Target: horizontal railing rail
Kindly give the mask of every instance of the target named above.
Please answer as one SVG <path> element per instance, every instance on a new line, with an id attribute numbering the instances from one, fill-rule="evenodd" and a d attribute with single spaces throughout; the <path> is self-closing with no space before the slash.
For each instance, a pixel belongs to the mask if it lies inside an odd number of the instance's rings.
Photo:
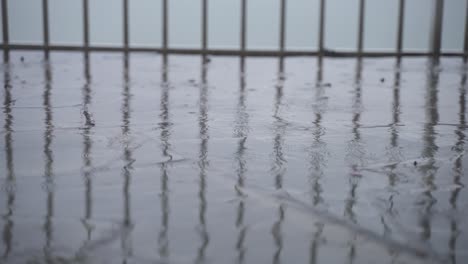
<path id="1" fill-rule="evenodd" d="M 169 6 L 168 0 L 162 0 L 162 39 L 161 47 L 141 47 L 130 45 L 129 10 L 129 0 L 122 0 L 123 8 L 123 37 L 121 46 L 90 45 L 89 0 L 82 0 L 83 8 L 83 45 L 58 45 L 50 43 L 49 26 L 49 7 L 48 0 L 42 0 L 43 44 L 24 44 L 10 43 L 9 28 L 8 0 L 1 0 L 2 16 L 3 42 L 0 46 L 3 51 L 14 50 L 47 50 L 70 51 L 135 51 L 180 54 L 228 55 L 241 56 L 315 56 L 350 57 L 360 56 L 367 57 L 404 56 L 461 56 L 468 57 L 468 0 L 466 12 L 464 29 L 463 50 L 455 52 L 447 52 L 441 51 L 444 0 L 434 0 L 434 10 L 429 51 L 404 51 L 403 44 L 405 13 L 405 0 L 398 0 L 398 17 L 396 42 L 396 49 L 389 51 L 364 51 L 364 42 L 366 0 L 359 0 L 357 51 L 350 51 L 328 50 L 325 44 L 326 21 L 325 17 L 326 11 L 326 0 L 319 0 L 319 11 L 318 48 L 314 50 L 286 50 L 286 26 L 287 20 L 286 16 L 287 0 L 280 0 L 279 46 L 278 50 L 265 50 L 247 49 L 247 0 L 241 0 L 240 17 L 240 41 L 238 49 L 208 49 L 208 0 L 201 0 L 201 48 L 170 48 L 169 43 L 169 28 L 168 24 Z"/>

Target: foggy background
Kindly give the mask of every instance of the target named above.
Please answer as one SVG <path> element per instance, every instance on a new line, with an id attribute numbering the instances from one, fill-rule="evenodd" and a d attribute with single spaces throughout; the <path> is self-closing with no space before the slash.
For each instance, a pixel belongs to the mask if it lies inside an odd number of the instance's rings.
<path id="1" fill-rule="evenodd" d="M 364 50 L 394 50 L 396 46 L 396 36 L 398 13 L 398 0 L 366 0 Z M 299 49 L 316 50 L 318 38 L 319 0 L 289 0 L 286 9 L 286 48 L 290 50 Z M 280 0 L 247 0 L 247 49 L 278 49 L 279 30 Z M 325 46 L 330 49 L 355 50 L 357 45 L 358 0 L 327 0 L 326 5 L 326 21 Z M 208 5 L 208 48 L 238 48 L 240 32 L 240 12 L 241 0 L 209 0 Z M 169 0 L 169 47 L 197 48 L 201 47 L 201 0 Z M 136 46 L 144 46 L 161 47 L 162 19 L 161 14 L 162 0 L 129 0 L 130 27 L 130 44 Z M 66 44 L 81 45 L 83 41 L 82 0 L 49 0 L 50 38 L 51 44 Z M 90 0 L 89 4 L 90 18 L 90 45 L 111 45 L 120 46 L 122 42 L 122 1 L 108 0 Z M 42 0 L 16 0 L 8 2 L 10 43 L 33 43 L 38 44 L 42 42 Z M 404 51 L 424 51 L 429 49 L 430 28 L 432 23 L 433 1 L 427 0 L 406 0 L 404 35 Z M 467 0 L 447 0 L 444 9 L 442 50 L 447 51 L 462 51 Z"/>

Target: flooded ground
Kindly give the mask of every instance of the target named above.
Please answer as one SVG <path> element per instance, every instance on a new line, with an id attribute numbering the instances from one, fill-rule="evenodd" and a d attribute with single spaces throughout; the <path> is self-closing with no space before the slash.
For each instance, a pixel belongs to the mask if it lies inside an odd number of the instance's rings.
<path id="1" fill-rule="evenodd" d="M 176 56 L 163 57 L 155 54 L 83 53 L 51 53 L 47 62 L 42 52 L 12 52 L 8 63 L 2 65 L 0 152 L 0 263 L 464 263 L 468 261 L 468 210 L 466 136 L 466 113 L 467 69 L 461 59 L 442 59 L 439 64 L 426 58 L 373 59 L 259 58 Z"/>

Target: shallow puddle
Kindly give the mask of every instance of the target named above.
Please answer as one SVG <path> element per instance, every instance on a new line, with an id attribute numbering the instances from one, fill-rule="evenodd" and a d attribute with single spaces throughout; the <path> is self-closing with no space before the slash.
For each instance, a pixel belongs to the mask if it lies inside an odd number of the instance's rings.
<path id="1" fill-rule="evenodd" d="M 47 62 L 42 52 L 11 52 L 10 61 L 1 66 L 2 117 L 0 121 L 0 231 L 0 263 L 463 263 L 468 261 L 468 212 L 466 136 L 466 112 L 467 69 L 461 59 L 444 58 L 438 63 L 425 58 L 383 59 L 251 58 L 215 57 L 205 60 L 198 56 L 163 56 L 147 53 L 72 53 L 52 52 Z"/>

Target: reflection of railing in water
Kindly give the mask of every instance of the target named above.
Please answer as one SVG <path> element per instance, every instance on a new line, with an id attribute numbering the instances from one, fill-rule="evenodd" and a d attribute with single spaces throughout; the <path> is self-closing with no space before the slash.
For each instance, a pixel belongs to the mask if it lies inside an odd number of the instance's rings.
<path id="1" fill-rule="evenodd" d="M 206 195 L 207 179 L 207 170 L 209 166 L 208 153 L 209 125 L 208 127 L 208 93 L 207 70 L 206 58 L 202 56 L 201 67 L 201 81 L 199 93 L 199 115 L 198 122 L 200 139 L 201 139 L 198 165 L 200 170 L 199 175 L 199 190 L 198 194 L 200 202 L 199 207 L 199 226 L 198 226 L 201 243 L 196 256 L 195 263 L 205 263 L 205 258 L 206 250 L 209 244 L 210 239 L 207 227 L 206 219 L 207 203 Z"/>
<path id="2" fill-rule="evenodd" d="M 309 179 L 312 185 L 312 204 L 316 206 L 323 202 L 322 194 L 323 190 L 321 185 L 321 181 L 324 174 L 324 170 L 326 166 L 328 155 L 327 144 L 323 141 L 322 137 L 325 131 L 322 125 L 323 114 L 325 113 L 327 106 L 327 100 L 325 96 L 325 84 L 323 84 L 323 59 L 319 58 L 317 61 L 317 71 L 315 87 L 315 95 L 313 111 L 315 116 L 313 122 L 314 128 L 312 131 L 313 141 L 310 147 L 310 151 L 309 155 L 310 159 L 310 164 L 309 168 L 310 174 Z"/>
<path id="3" fill-rule="evenodd" d="M 397 168 L 397 162 L 401 162 L 402 159 L 400 151 L 399 135 L 400 115 L 400 92 L 401 74 L 400 70 L 401 64 L 401 59 L 398 57 L 394 69 L 395 71 L 393 83 L 393 100 L 391 110 L 392 108 L 392 119 L 390 131 L 390 144 L 387 148 L 388 161 L 393 164 L 390 165 L 387 174 L 389 191 L 389 195 L 384 214 L 380 218 L 383 228 L 383 237 L 391 237 L 393 230 L 387 219 L 387 215 L 392 218 L 397 214 L 394 209 L 394 198 L 397 193 L 395 189 L 399 180 L 399 175 L 395 171 Z M 391 252 L 388 254 L 392 255 L 392 259 L 397 257 L 396 252 Z"/>
<path id="4" fill-rule="evenodd" d="M 284 58 L 280 56 L 278 63 L 278 68 L 275 98 L 274 99 L 273 131 L 274 135 L 273 144 L 273 151 L 271 155 L 273 162 L 271 170 L 271 174 L 274 175 L 274 188 L 279 191 L 283 191 L 283 186 L 284 176 L 287 164 L 287 161 L 284 156 L 284 138 L 287 126 L 286 122 L 281 116 L 281 109 L 283 102 L 283 91 L 285 79 L 284 64 Z M 273 263 L 277 264 L 281 263 L 281 253 L 283 248 L 282 225 L 284 221 L 286 210 L 284 204 L 280 202 L 277 211 L 278 219 L 273 224 L 271 231 L 276 249 L 273 256 Z"/>
<path id="5" fill-rule="evenodd" d="M 317 60 L 317 72 L 315 86 L 315 105 L 314 110 L 315 118 L 313 122 L 314 126 L 312 133 L 314 137 L 309 156 L 310 156 L 310 169 L 311 175 L 310 175 L 312 198 L 312 205 L 317 206 L 324 202 L 322 195 L 323 189 L 321 182 L 324 175 L 324 171 L 327 165 L 328 151 L 326 142 L 321 138 L 325 133 L 321 123 L 323 116 L 326 111 L 326 103 L 321 102 L 324 100 L 325 88 L 323 82 L 323 60 L 320 56 Z M 311 240 L 309 262 L 313 264 L 317 263 L 318 254 L 325 225 L 321 222 L 315 222 L 315 229 Z"/>
<path id="6" fill-rule="evenodd" d="M 91 138 L 91 133 L 92 125 L 88 122 L 83 131 L 83 169 L 83 178 L 85 185 L 85 213 L 83 219 L 82 218 L 83 225 L 87 232 L 87 240 L 89 241 L 91 238 L 91 234 L 93 229 L 89 222 L 92 217 L 92 183 L 94 174 L 90 171 L 93 165 L 91 156 L 93 140 Z M 84 73 L 85 83 L 83 86 L 83 111 L 89 114 L 90 112 L 90 106 L 92 98 L 91 89 L 91 80 L 89 60 L 89 54 L 85 52 L 84 57 Z"/>
<path id="7" fill-rule="evenodd" d="M 352 108 L 353 112 L 352 121 L 352 132 L 353 138 L 349 141 L 347 149 L 347 155 L 349 160 L 350 172 L 347 176 L 350 187 L 348 197 L 345 201 L 344 213 L 344 217 L 353 223 L 357 224 L 358 222 L 354 209 L 355 206 L 358 200 L 357 189 L 362 176 L 357 167 L 363 166 L 362 162 L 366 153 L 364 148 L 360 131 L 361 124 L 362 102 L 362 62 L 361 58 L 358 58 L 356 64 L 356 70 L 355 75 Z M 356 256 L 357 246 L 357 234 L 352 234 L 348 241 L 349 246 L 348 257 L 349 263 L 353 263 Z"/>
<path id="8" fill-rule="evenodd" d="M 432 22 L 432 36 L 430 42 L 431 50 L 427 52 L 409 52 L 403 50 L 404 19 L 405 13 L 405 0 L 398 0 L 398 19 L 396 40 L 397 46 L 395 51 L 371 52 L 364 50 L 365 14 L 365 0 L 359 0 L 357 50 L 349 52 L 339 51 L 339 52 L 327 50 L 325 44 L 326 23 L 325 25 L 326 0 L 320 0 L 319 7 L 319 18 L 318 50 L 309 50 L 293 51 L 285 49 L 286 35 L 286 16 L 287 0 L 280 0 L 279 49 L 275 51 L 246 49 L 247 15 L 247 7 L 246 0 L 241 0 L 240 29 L 240 49 L 208 49 L 208 0 L 201 0 L 201 49 L 177 48 L 170 48 L 168 40 L 169 36 L 168 15 L 169 9 L 168 0 L 162 0 L 162 40 L 161 47 L 138 47 L 129 45 L 130 38 L 129 19 L 129 0 L 122 0 L 123 10 L 123 23 L 122 28 L 123 34 L 122 45 L 118 47 L 106 46 L 91 46 L 89 39 L 89 0 L 82 0 L 83 6 L 83 45 L 55 45 L 50 43 L 49 22 L 49 7 L 48 0 L 42 0 L 43 44 L 34 45 L 24 44 L 14 44 L 10 43 L 9 35 L 8 0 L 2 0 L 2 11 L 3 43 L 0 47 L 6 51 L 4 56 L 8 56 L 8 50 L 13 49 L 70 50 L 122 51 L 146 51 L 166 53 L 193 54 L 234 55 L 265 56 L 311 55 L 340 56 L 442 56 L 468 56 L 468 9 L 465 23 L 464 48 L 462 52 L 441 52 L 443 14 L 444 0 L 434 0 L 434 18 Z"/>
<path id="9" fill-rule="evenodd" d="M 3 106 L 4 106 L 5 120 L 4 128 L 5 130 L 5 153 L 7 174 L 6 175 L 6 182 L 4 183 L 4 187 L 7 193 L 7 213 L 3 215 L 5 223 L 2 234 L 3 242 L 5 245 L 5 251 L 0 255 L 1 259 L 7 260 L 12 250 L 13 244 L 13 221 L 12 219 L 14 211 L 15 199 L 16 179 L 14 170 L 13 151 L 13 146 L 12 127 L 14 119 L 12 113 L 12 97 L 11 93 L 12 87 L 10 76 L 10 67 L 7 63 L 4 70 L 4 88 L 5 90 Z"/>
<path id="10" fill-rule="evenodd" d="M 121 245 L 125 259 L 132 256 L 133 252 L 130 234 L 133 228 L 133 224 L 131 214 L 131 199 L 130 186 L 132 178 L 133 166 L 134 160 L 132 156 L 130 123 L 131 113 L 131 96 L 129 74 L 130 76 L 129 59 L 128 54 L 124 53 L 123 78 L 124 85 L 122 94 L 123 98 L 122 108 L 121 106 L 122 114 L 122 135 L 125 141 L 122 158 L 124 163 L 122 170 L 123 182 L 123 224 L 124 232 L 122 238 Z"/>
<path id="11" fill-rule="evenodd" d="M 202 62 L 202 85 L 200 89 L 200 109 L 199 124 L 201 141 L 200 146 L 200 182 L 198 195 L 200 200 L 199 212 L 201 245 L 198 252 L 200 261 L 202 263 L 209 241 L 209 234 L 206 223 L 206 211 L 207 207 L 206 186 L 208 159 L 208 102 L 207 69 L 206 64 Z M 50 64 L 44 64 L 46 68 L 46 82 L 43 95 L 43 104 L 45 113 L 44 152 L 46 168 L 46 176 L 53 176 L 53 163 L 52 142 L 54 135 L 51 100 L 52 81 Z M 8 179 L 14 181 L 13 160 L 13 146 L 11 145 L 13 133 L 12 127 L 13 117 L 10 104 L 12 100 L 9 77 L 5 77 L 5 136 Z M 167 230 L 169 221 L 168 216 L 168 197 L 164 197 L 164 191 L 168 194 L 167 181 L 168 177 L 167 164 L 162 164 L 161 186 L 163 195 L 161 202 L 162 218 L 162 225 L 159 238 L 163 237 L 159 246 L 161 257 L 169 255 L 167 251 L 169 240 Z M 429 150 L 434 150 L 430 146 L 434 144 L 434 127 L 437 123 L 437 115 L 432 108 L 432 104 L 437 105 L 437 95 L 433 93 L 439 83 L 430 77 L 427 89 L 428 99 L 426 107 L 430 128 L 425 130 L 424 138 Z M 124 200 L 124 219 L 128 229 L 133 225 L 130 212 L 130 182 L 132 169 L 131 165 L 132 161 L 131 148 L 125 148 L 124 153 L 124 160 L 126 167 L 122 172 L 124 179 L 123 194 Z M 124 85 L 122 112 L 122 133 L 126 134 L 130 133 L 130 109 L 129 64 L 128 57 L 124 62 Z M 465 136 L 465 96 L 466 74 L 461 81 L 459 92 L 460 123 L 456 130 L 457 139 L 454 149 L 463 153 Z M 390 131 L 390 140 L 393 147 L 398 146 L 398 136 L 397 125 L 400 121 L 399 108 L 399 83 L 400 75 L 398 67 L 395 72 L 393 115 L 393 127 Z M 243 245 L 247 229 L 244 220 L 245 203 L 240 199 L 237 209 L 236 225 L 238 233 L 237 237 L 239 262 L 243 261 L 245 252 Z M 278 261 L 283 245 L 281 230 L 287 211 L 281 205 L 277 213 L 277 218 L 272 229 L 273 237 L 276 247 L 273 258 Z M 50 249 L 50 245 L 53 241 L 53 185 L 47 185 L 48 191 L 46 224 L 43 229 L 46 234 L 46 249 Z M 248 121 L 244 115 L 248 115 L 245 104 L 247 99 L 245 73 L 243 68 L 241 76 L 241 86 L 238 101 L 239 131 L 248 127 Z M 10 210 L 5 221 L 3 240 L 5 245 L 9 245 L 5 255 L 12 251 L 13 220 L 8 220 L 13 214 L 14 190 L 9 195 L 8 202 Z M 316 259 L 321 241 L 321 237 L 326 237 L 326 225 L 318 224 L 315 232 L 311 236 L 311 259 Z M 245 151 L 248 140 L 239 140 L 238 146 L 239 172 L 237 184 L 242 187 L 246 166 Z M 168 92 L 163 85 L 162 89 L 160 113 L 161 125 L 170 125 L 169 118 Z M 89 64 L 88 58 L 85 58 L 85 71 L 86 81 L 83 90 L 84 109 L 88 109 L 91 100 Z M 85 127 L 83 133 L 83 160 L 85 173 L 88 166 L 92 166 L 91 145 L 92 141 L 87 140 Z M 92 208 L 91 181 L 87 180 L 84 187 L 86 192 L 86 208 L 85 219 L 92 219 Z M 459 185 L 463 174 L 461 157 L 457 157 L 454 164 L 454 185 Z M 161 131 L 161 139 L 164 155 L 168 155 L 170 127 L 164 127 Z M 276 131 L 280 137 L 275 148 L 273 156 L 283 155 L 284 137 L 282 139 L 281 121 Z M 456 220 L 452 219 L 451 227 L 452 231 L 449 245 L 453 253 L 457 242 L 457 232 L 458 228 Z M 349 207 L 351 216 L 354 206 L 356 187 L 351 184 L 350 191 Z M 353 116 L 353 136 L 360 138 L 359 123 L 360 118 Z M 460 188 L 455 188 L 450 198 L 450 204 L 456 210 L 457 199 Z M 273 104 L 277 110 L 276 114 L 281 114 L 280 108 L 282 95 L 282 91 L 277 91 L 280 98 L 276 98 Z M 279 173 L 275 179 L 275 187 L 283 188 L 283 175 Z M 352 250 L 348 252 L 350 257 L 354 257 L 355 252 L 359 245 L 351 239 Z M 285 68 L 284 61 L 279 60 L 279 66 L 280 70 L 278 79 L 282 79 Z M 426 229 L 426 235 L 430 233 L 432 223 L 429 221 L 422 226 Z M 163 74 L 167 74 L 167 62 L 163 62 L 164 67 Z M 247 137 L 248 128 L 238 136 Z M 164 86 L 168 84 L 167 77 L 162 76 Z M 323 122 L 321 117 L 315 116 L 316 123 Z M 389 183 L 395 180 L 389 176 Z M 242 68 L 246 61 L 241 60 Z M 283 164 L 275 169 L 282 168 Z M 91 132 L 93 127 L 88 127 Z M 318 85 L 316 89 L 323 87 Z M 435 156 L 435 152 L 429 155 Z"/>
<path id="12" fill-rule="evenodd" d="M 459 124 L 456 131 L 457 139 L 453 148 L 458 155 L 454 163 L 454 169 L 453 167 L 454 175 L 453 182 L 456 187 L 452 192 L 449 199 L 449 203 L 454 211 L 458 211 L 457 203 L 459 196 L 460 191 L 463 184 L 461 181 L 463 174 L 463 164 L 462 160 L 466 135 L 465 136 L 466 122 L 466 91 L 465 86 L 467 82 L 467 74 L 465 70 L 462 75 L 459 91 Z M 456 263 L 456 249 L 457 239 L 460 234 L 460 230 L 458 228 L 458 224 L 455 219 L 451 219 L 450 227 L 451 231 L 449 245 L 451 263 Z"/>
<path id="13" fill-rule="evenodd" d="M 358 168 L 364 165 L 362 163 L 365 153 L 360 131 L 361 124 L 360 123 L 362 108 L 362 89 L 361 85 L 362 63 L 361 59 L 358 59 L 356 67 L 356 72 L 353 95 L 354 95 L 352 107 L 353 112 L 352 121 L 352 132 L 353 138 L 348 143 L 346 156 L 347 156 L 350 168 L 350 172 L 348 175 L 348 181 L 350 185 L 349 197 L 346 200 L 344 215 L 351 221 L 355 223 L 357 222 L 354 211 L 354 206 L 357 201 L 356 192 L 361 176 Z"/>
<path id="14" fill-rule="evenodd" d="M 46 260 L 49 261 L 52 256 L 51 248 L 53 237 L 53 227 L 55 179 L 53 169 L 53 152 L 51 148 L 53 139 L 53 133 L 54 131 L 51 101 L 52 77 L 50 61 L 46 61 L 44 64 L 45 72 L 45 84 L 43 96 L 43 103 L 45 115 L 44 150 L 44 159 L 45 163 L 44 180 L 43 186 L 44 190 L 47 194 L 47 204 L 45 220 L 43 227 L 43 232 L 44 230 L 46 240 L 44 248 L 44 252 Z"/>
<path id="15" fill-rule="evenodd" d="M 160 108 L 160 123 L 159 128 L 161 129 L 160 138 L 164 157 L 171 161 L 172 157 L 170 153 L 171 144 L 169 143 L 172 125 L 170 121 L 169 98 L 169 92 L 170 86 L 168 74 L 168 60 L 167 56 L 163 56 L 162 67 L 161 93 Z M 169 203 L 169 174 L 168 169 L 169 165 L 167 161 L 161 164 L 161 229 L 158 236 L 158 251 L 161 259 L 167 259 L 169 256 L 169 241 L 168 237 L 169 225 L 169 214 L 170 210 Z"/>
<path id="16" fill-rule="evenodd" d="M 239 233 L 237 237 L 236 244 L 237 256 L 236 263 L 240 264 L 244 262 L 246 250 L 244 245 L 248 227 L 244 224 L 245 206 L 244 196 L 240 189 L 244 188 L 246 172 L 247 172 L 246 147 L 249 129 L 249 116 L 246 110 L 246 83 L 245 58 L 241 56 L 240 61 L 239 83 L 240 82 L 238 101 L 236 112 L 236 119 L 234 127 L 234 135 L 239 141 L 237 149 L 235 153 L 235 158 L 238 165 L 236 169 L 237 177 L 236 188 L 236 194 L 239 199 L 236 212 L 237 213 L 235 226 Z"/>
<path id="17" fill-rule="evenodd" d="M 316 230 L 313 234 L 310 247 L 309 262 L 309 263 L 314 264 L 320 263 L 318 261 L 319 251 L 320 245 L 324 242 L 320 241 L 324 239 L 322 235 L 324 230 L 325 225 L 320 222 L 316 222 L 315 225 Z"/>
<path id="18" fill-rule="evenodd" d="M 431 229 L 430 216 L 431 215 L 433 206 L 437 203 L 437 199 L 433 196 L 432 192 L 435 191 L 436 187 L 434 180 L 438 169 L 435 159 L 438 148 L 436 141 L 436 136 L 435 127 L 439 121 L 439 115 L 437 107 L 438 101 L 438 93 L 439 71 L 437 68 L 438 65 L 436 61 L 430 61 L 428 65 L 427 88 L 425 99 L 426 118 L 423 133 L 423 144 L 422 157 L 428 159 L 428 163 L 423 166 L 418 166 L 422 174 L 422 183 L 425 189 L 423 193 L 423 203 L 420 210 L 419 223 L 421 227 L 421 239 L 424 241 L 430 240 L 432 231 Z"/>

